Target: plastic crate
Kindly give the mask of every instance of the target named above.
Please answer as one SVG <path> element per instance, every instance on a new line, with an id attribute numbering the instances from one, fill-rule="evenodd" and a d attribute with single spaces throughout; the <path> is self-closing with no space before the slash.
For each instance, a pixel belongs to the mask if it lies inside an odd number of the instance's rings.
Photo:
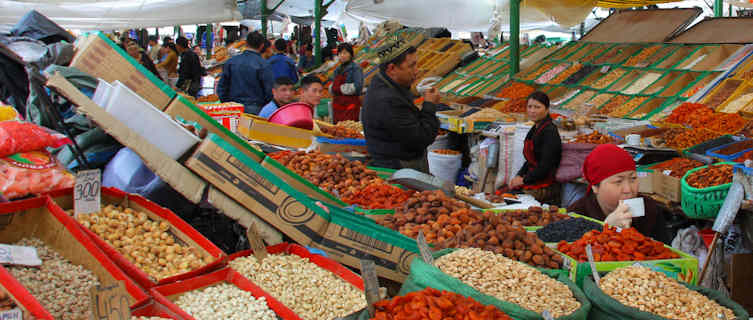
<path id="1" fill-rule="evenodd" d="M 748 140 L 747 138 L 742 140 L 730 143 L 710 149 L 706 151 L 706 155 L 717 158 L 727 161 L 732 162 L 741 156 L 745 153 L 753 149 L 753 147 L 741 151 L 730 155 L 725 155 L 716 152 L 725 148 L 735 144 L 741 142 Z"/>
<path id="2" fill-rule="evenodd" d="M 706 151 L 724 145 L 742 140 L 743 138 L 738 137 L 730 135 L 724 135 L 717 138 L 701 143 L 697 145 L 684 150 L 682 153 L 689 158 L 707 163 L 711 163 L 712 159 L 706 155 Z"/>
<path id="3" fill-rule="evenodd" d="M 684 213 L 691 219 L 711 219 L 715 218 L 720 210 L 730 188 L 732 183 L 725 184 L 701 189 L 695 188 L 687 184 L 686 180 L 688 176 L 696 171 L 709 167 L 709 166 L 702 166 L 688 171 L 683 177 L 681 183 L 681 191 L 682 195 L 681 204 Z M 726 165 L 730 165 L 734 166 L 737 163 L 729 162 L 719 162 L 710 166 Z"/>

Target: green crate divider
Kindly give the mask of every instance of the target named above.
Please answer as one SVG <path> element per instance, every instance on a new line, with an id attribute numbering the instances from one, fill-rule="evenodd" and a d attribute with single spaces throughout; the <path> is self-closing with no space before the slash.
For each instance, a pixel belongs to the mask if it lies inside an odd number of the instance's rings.
<path id="1" fill-rule="evenodd" d="M 684 92 L 697 83 L 702 79 L 707 76 L 711 72 L 705 71 L 701 72 L 701 76 L 698 77 L 680 90 L 679 93 L 670 97 L 680 97 L 680 94 Z M 682 75 L 671 81 L 655 94 L 661 97 L 663 92 L 674 85 L 679 79 Z M 667 71 L 665 74 L 667 77 L 671 71 Z M 689 73 L 692 71 L 683 71 L 683 74 Z M 661 78 L 657 80 L 658 82 Z M 644 91 L 648 89 L 647 87 Z"/>
<path id="2" fill-rule="evenodd" d="M 474 76 L 465 76 L 461 75 L 461 77 L 455 80 L 448 83 L 439 90 L 441 91 L 449 86 L 454 82 L 458 80 L 462 80 L 464 82 L 471 78 L 474 78 Z M 456 94 L 455 90 L 459 88 L 457 86 L 451 90 L 447 91 L 447 93 Z"/>
<path id="3" fill-rule="evenodd" d="M 640 118 L 634 118 L 630 116 L 644 105 L 650 102 L 652 100 L 649 99 L 640 105 L 634 110 L 624 118 L 635 120 L 645 120 L 649 119 L 669 106 L 676 102 L 676 98 L 668 98 L 658 97 L 654 95 L 652 99 L 665 99 L 665 102 L 655 109 L 644 116 Z"/>
<path id="4" fill-rule="evenodd" d="M 594 62 L 604 55 L 612 50 L 617 44 L 613 43 L 601 43 L 602 45 L 608 47 L 603 51 L 588 61 L 584 61 L 584 62 L 589 64 L 596 65 Z M 604 65 L 608 65 L 606 64 L 601 64 Z"/>
<path id="5" fill-rule="evenodd" d="M 470 96 L 466 94 L 471 91 L 470 90 L 484 81 L 483 79 L 478 78 L 469 85 L 461 89 L 463 90 L 459 91 L 456 91 L 456 94 L 462 96 Z"/>
<path id="6" fill-rule="evenodd" d="M 478 88 L 472 92 L 471 93 L 473 96 L 477 95 L 482 91 L 483 91 L 500 79 L 502 77 L 494 77 L 496 78 L 489 79 L 486 84 L 483 85 Z M 491 90 L 490 92 L 492 92 L 498 89 L 503 85 L 508 82 L 510 81 L 508 80 L 499 85 L 498 87 Z"/>
<path id="7" fill-rule="evenodd" d="M 556 50 L 549 55 L 544 58 L 544 60 L 549 60 L 553 58 L 553 57 L 564 58 L 571 54 L 572 52 L 562 56 L 563 52 L 568 50 L 572 47 L 582 46 L 585 42 L 574 41 L 570 41 L 569 43 L 557 50 Z M 577 47 L 576 49 L 573 49 L 573 51 L 577 51 Z"/>
<path id="8" fill-rule="evenodd" d="M 603 90 L 601 91 L 597 91 L 597 94 L 596 94 L 590 99 L 585 102 L 589 102 L 591 101 L 597 96 L 601 94 L 612 94 L 614 95 L 616 93 L 608 92 Z M 600 110 L 602 106 L 609 102 L 614 96 L 613 97 L 607 100 L 601 104 L 597 106 L 593 106 L 596 110 Z"/>
<path id="9" fill-rule="evenodd" d="M 468 75 L 472 74 L 475 70 L 493 61 L 486 58 L 480 57 L 477 60 L 465 67 L 459 72 L 464 72 L 463 75 Z M 476 61 L 482 61 L 481 63 L 476 65 Z"/>
<path id="10" fill-rule="evenodd" d="M 686 70 L 676 68 L 678 67 L 685 62 L 698 51 L 705 46 L 703 45 L 698 45 L 698 46 L 682 59 L 681 59 L 676 63 L 668 68 L 672 70 L 673 70 L 688 71 Z"/>
<path id="11" fill-rule="evenodd" d="M 669 57 L 674 55 L 683 45 L 671 44 L 667 44 L 665 45 L 671 47 L 675 48 L 652 64 L 647 67 L 652 68 L 659 68 L 656 66 L 662 63 Z M 666 68 L 662 68 L 665 69 L 666 71 Z"/>
<path id="12" fill-rule="evenodd" d="M 642 77 L 643 73 L 646 73 L 641 69 L 630 69 L 626 67 L 622 67 L 622 68 L 627 70 L 627 72 L 619 79 L 606 88 L 607 89 L 613 89 L 612 86 L 616 85 L 616 83 L 620 82 L 623 78 L 627 77 L 630 73 L 635 72 L 639 72 L 639 75 L 634 79 L 628 82 L 621 90 L 628 88 L 639 79 Z M 623 92 L 621 91 L 617 91 L 609 90 L 612 92 Z"/>
<path id="13" fill-rule="evenodd" d="M 651 56 L 647 57 L 647 60 L 650 60 L 658 55 L 666 48 L 669 47 L 678 47 L 675 45 L 659 43 L 656 43 L 651 45 L 656 45 L 657 44 L 662 46 L 655 52 Z M 668 53 L 670 54 L 665 54 L 665 57 L 673 53 L 678 49 L 675 48 Z M 658 63 L 659 62 L 655 62 L 655 63 L 649 65 L 643 68 L 651 68 L 653 64 L 654 65 Z M 662 60 L 664 59 L 659 59 Z"/>
<path id="14" fill-rule="evenodd" d="M 508 64 L 503 64 L 485 74 L 479 74 L 475 75 L 483 79 L 489 79 L 495 77 L 489 75 L 492 74 L 506 67 L 507 65 Z"/>
<path id="15" fill-rule="evenodd" d="M 564 56 L 560 57 L 558 57 L 558 59 L 565 60 L 569 59 L 570 57 L 574 55 L 581 50 L 582 50 L 587 47 L 590 43 L 591 42 L 583 42 L 579 47 L 568 54 Z"/>
<path id="16" fill-rule="evenodd" d="M 566 62 L 572 63 L 580 60 L 574 60 L 574 57 L 578 54 L 585 52 L 585 54 L 581 55 L 579 59 L 581 59 L 588 56 L 593 52 L 598 49 L 601 48 L 601 44 L 597 43 L 587 43 L 587 44 L 577 51 L 577 53 L 572 54 L 567 57 Z"/>
<path id="17" fill-rule="evenodd" d="M 613 99 L 619 95 L 622 96 L 632 96 L 630 95 L 624 94 L 617 92 L 612 92 L 604 91 L 603 93 L 615 94 L 614 95 L 611 99 L 608 100 L 596 109 L 596 110 L 600 110 Z M 628 99 L 626 102 L 629 101 Z"/>

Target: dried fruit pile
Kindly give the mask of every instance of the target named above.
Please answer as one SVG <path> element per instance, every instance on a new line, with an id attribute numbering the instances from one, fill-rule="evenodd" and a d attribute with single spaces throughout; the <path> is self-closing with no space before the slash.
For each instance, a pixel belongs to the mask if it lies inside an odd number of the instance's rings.
<path id="1" fill-rule="evenodd" d="M 504 113 L 525 113 L 527 108 L 527 98 L 518 98 L 508 101 L 503 101 L 494 105 L 493 107 L 494 109 Z"/>
<path id="2" fill-rule="evenodd" d="M 678 178 L 682 178 L 687 172 L 693 169 L 704 165 L 702 162 L 695 160 L 684 158 L 674 158 L 658 164 L 657 164 L 648 168 L 650 169 L 657 170 L 662 173 L 668 170 L 670 176 Z"/>
<path id="3" fill-rule="evenodd" d="M 663 46 L 657 45 L 652 46 L 643 49 L 636 55 L 627 60 L 624 64 L 626 66 L 635 66 L 640 63 L 645 63 L 646 60 L 659 50 Z"/>
<path id="4" fill-rule="evenodd" d="M 548 82 L 550 84 L 559 84 L 581 69 L 583 65 L 579 63 L 575 63 L 569 67 L 565 70 L 558 74 L 558 75 Z"/>
<path id="5" fill-rule="evenodd" d="M 511 85 L 504 88 L 497 94 L 497 97 L 515 99 L 526 98 L 535 91 L 535 88 L 524 83 L 518 82 L 513 82 Z"/>
<path id="6" fill-rule="evenodd" d="M 345 138 L 354 139 L 362 139 L 365 137 L 361 133 L 348 127 L 337 125 L 334 126 L 323 126 L 319 129 L 324 133 L 330 135 L 336 138 L 347 139 Z"/>
<path id="7" fill-rule="evenodd" d="M 735 159 L 733 160 L 736 162 L 744 162 L 747 160 L 753 160 L 753 150 L 746 152 L 742 155 Z"/>
<path id="8" fill-rule="evenodd" d="M 444 291 L 440 291 L 429 287 L 421 291 L 414 292 L 387 300 L 380 301 L 375 304 L 376 312 L 372 320 L 415 319 L 427 319 L 431 320 L 452 319 L 478 319 L 501 320 L 512 319 L 493 305 L 485 306 L 474 300 L 455 293 Z"/>
<path id="9" fill-rule="evenodd" d="M 655 260 L 670 259 L 679 258 L 680 256 L 668 248 L 662 243 L 641 235 L 635 228 L 622 229 L 619 233 L 616 228 L 605 225 L 602 232 L 595 230 L 585 233 L 582 238 L 570 244 L 564 241 L 559 242 L 557 249 L 580 262 L 584 262 L 588 261 L 586 253 L 586 245 L 591 244 L 595 262 L 615 261 L 632 261 Z"/>
<path id="10" fill-rule="evenodd" d="M 592 133 L 588 134 L 584 134 L 576 136 L 573 142 L 576 143 L 601 144 L 615 143 L 611 137 L 602 134 L 597 131 L 593 131 Z"/>
<path id="11" fill-rule="evenodd" d="M 617 95 L 612 99 L 604 104 L 599 110 L 599 114 L 610 115 L 617 110 L 623 107 L 630 97 L 625 95 Z"/>
<path id="12" fill-rule="evenodd" d="M 542 228 L 536 231 L 537 236 L 543 241 L 549 243 L 555 243 L 561 241 L 572 242 L 578 240 L 587 232 L 594 230 L 602 230 L 602 225 L 601 224 L 581 218 L 572 218 L 563 220 L 549 224 Z"/>
<path id="13" fill-rule="evenodd" d="M 728 156 L 734 154 L 739 153 L 739 152 L 753 148 L 753 140 L 746 140 L 737 142 L 730 145 L 721 149 L 714 151 L 714 153 Z"/>
<path id="14" fill-rule="evenodd" d="M 374 179 L 379 179 L 375 171 L 367 168 L 364 164 L 359 161 L 351 161 L 345 158 L 340 154 L 331 155 L 318 152 L 308 152 L 300 151 L 296 152 L 284 151 L 269 154 L 270 158 L 274 159 L 304 178 L 313 184 L 326 191 L 332 193 L 341 198 L 346 198 L 372 183 Z"/>
<path id="15" fill-rule="evenodd" d="M 686 149 L 706 141 L 714 139 L 720 136 L 719 134 L 702 128 L 698 129 L 673 128 L 666 131 L 657 137 L 657 139 L 664 141 L 664 146 L 675 149 Z"/>
<path id="16" fill-rule="evenodd" d="M 700 169 L 690 174 L 686 179 L 686 183 L 692 187 L 700 189 L 731 183 L 733 176 L 733 166 L 725 164 L 721 165 L 714 165 Z"/>
<path id="17" fill-rule="evenodd" d="M 352 194 L 351 194 L 341 200 L 352 205 L 357 205 L 363 209 L 392 209 L 400 207 L 416 192 L 412 190 L 404 190 L 375 179 L 374 182 Z"/>
<path id="18" fill-rule="evenodd" d="M 634 97 L 610 113 L 609 112 L 609 116 L 615 117 L 619 118 L 627 116 L 648 99 L 648 97 Z M 617 100 L 620 98 L 616 98 L 612 100 Z M 622 97 L 624 96 L 619 96 Z"/>
<path id="19" fill-rule="evenodd" d="M 591 87 L 598 89 L 603 89 L 605 88 L 624 75 L 626 71 L 622 69 L 615 69 L 610 72 L 593 83 Z"/>
<path id="20" fill-rule="evenodd" d="M 665 120 L 666 122 L 689 125 L 694 128 L 705 128 L 712 131 L 724 134 L 734 134 L 744 130 L 748 122 L 736 113 L 729 113 L 717 112 L 703 104 L 691 103 L 684 103 L 675 109 Z"/>
<path id="21" fill-rule="evenodd" d="M 559 208 L 556 206 L 550 206 L 548 210 L 545 210 L 540 207 L 533 206 L 526 210 L 511 210 L 498 213 L 504 222 L 508 223 L 514 226 L 545 226 L 553 222 L 569 219 L 571 216 L 559 213 Z"/>
<path id="22" fill-rule="evenodd" d="M 655 271 L 643 266 L 629 266 L 614 270 L 601 279 L 599 284 L 602 291 L 624 305 L 661 316 L 663 318 L 680 320 L 687 319 L 717 319 L 718 315 L 723 314 L 725 319 L 737 319 L 732 310 L 722 306 L 698 292 L 689 289 L 680 283 L 660 272 Z"/>

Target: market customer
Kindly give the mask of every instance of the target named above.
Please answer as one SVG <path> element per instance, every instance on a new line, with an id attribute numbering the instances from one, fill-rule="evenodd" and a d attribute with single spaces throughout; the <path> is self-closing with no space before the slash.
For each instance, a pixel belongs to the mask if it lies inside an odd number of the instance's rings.
<path id="1" fill-rule="evenodd" d="M 139 62 L 143 66 L 161 80 L 162 79 L 150 58 L 141 52 L 141 47 L 134 41 L 130 40 L 127 44 L 126 50 L 128 54 Z"/>
<path id="2" fill-rule="evenodd" d="M 268 118 L 280 107 L 288 104 L 293 102 L 294 94 L 295 92 L 294 87 L 295 83 L 289 78 L 285 77 L 280 77 L 275 80 L 274 86 L 272 90 L 273 95 L 273 99 L 268 104 L 264 106 L 259 114 L 260 117 Z"/>
<path id="3" fill-rule="evenodd" d="M 298 72 L 302 73 L 315 67 L 315 60 L 313 54 L 313 46 L 310 44 L 306 44 L 304 47 L 304 53 L 299 57 L 298 68 Z"/>
<path id="4" fill-rule="evenodd" d="M 225 64 L 217 88 L 217 94 L 222 102 L 235 102 L 243 104 L 245 113 L 257 115 L 265 104 L 271 100 L 274 77 L 269 67 L 268 62 L 263 59 L 260 53 L 264 44 L 267 40 L 258 32 L 252 32 L 247 35 L 246 39 L 249 49 L 240 54 L 229 59 Z"/>
<path id="5" fill-rule="evenodd" d="M 265 60 L 269 60 L 274 53 L 272 49 L 273 45 L 271 41 L 272 40 L 265 40 L 262 47 L 260 51 L 261 55 Z"/>
<path id="6" fill-rule="evenodd" d="M 380 64 L 378 73 L 373 79 L 366 94 L 361 117 L 363 123 L 368 152 L 372 158 L 370 165 L 394 169 L 411 168 L 428 174 L 428 164 L 425 150 L 435 139 L 438 133 L 439 121 L 436 116 L 437 105 L 440 99 L 439 93 L 435 88 L 425 91 L 423 104 L 418 105 L 414 104 L 414 97 L 409 88 L 415 80 L 417 72 L 417 49 L 398 40 L 384 46 L 379 52 Z"/>
<path id="7" fill-rule="evenodd" d="M 180 64 L 178 70 L 179 79 L 176 85 L 177 88 L 194 97 L 196 97 L 201 87 L 201 79 L 203 71 L 199 58 L 190 48 L 188 39 L 184 37 L 178 37 L 176 41 L 176 48 L 180 54 Z"/>
<path id="8" fill-rule="evenodd" d="M 561 159 L 562 151 L 562 143 L 557 128 L 553 123 L 549 111 L 550 102 L 548 96 L 542 92 L 533 92 L 528 98 L 526 111 L 529 120 L 534 121 L 534 125 L 528 132 L 524 141 L 523 155 L 526 161 L 518 173 L 511 181 L 509 187 L 513 189 L 521 189 L 526 193 L 531 195 L 537 200 L 543 203 L 559 205 L 561 196 L 561 187 L 555 180 L 555 175 Z"/>
<path id="9" fill-rule="evenodd" d="M 161 55 L 162 57 L 161 62 L 156 65 L 156 68 L 165 79 L 173 78 L 177 78 L 178 56 L 178 52 L 176 47 L 173 43 L 169 43 L 166 45 L 161 47 Z"/>
<path id="10" fill-rule="evenodd" d="M 567 210 L 573 212 L 603 221 L 612 226 L 623 228 L 634 227 L 643 234 L 665 243 L 670 243 L 669 235 L 666 230 L 666 223 L 663 214 L 653 199 L 643 197 L 645 212 L 645 216 L 633 218 L 629 207 L 621 201 L 638 197 L 638 180 L 635 162 L 628 152 L 613 144 L 604 144 L 597 147 L 586 157 L 583 167 L 583 175 L 589 184 L 587 195 L 575 202 Z"/>
<path id="11" fill-rule="evenodd" d="M 341 43 L 338 47 L 338 54 L 340 65 L 334 70 L 334 78 L 330 89 L 333 95 L 332 106 L 334 123 L 347 120 L 358 121 L 361 108 L 361 94 L 363 86 L 363 73 L 361 67 L 353 62 L 354 51 L 351 45 L 347 43 Z"/>
<path id="12" fill-rule="evenodd" d="M 154 62 L 158 61 L 160 57 L 160 52 L 162 51 L 162 47 L 159 45 L 157 36 L 149 36 L 148 40 L 149 48 L 149 58 Z"/>
<path id="13" fill-rule="evenodd" d="M 283 39 L 277 39 L 274 44 L 276 53 L 268 59 L 271 68 L 275 78 L 286 77 L 296 83 L 298 82 L 298 75 L 294 61 L 285 54 L 287 47 L 286 41 Z"/>

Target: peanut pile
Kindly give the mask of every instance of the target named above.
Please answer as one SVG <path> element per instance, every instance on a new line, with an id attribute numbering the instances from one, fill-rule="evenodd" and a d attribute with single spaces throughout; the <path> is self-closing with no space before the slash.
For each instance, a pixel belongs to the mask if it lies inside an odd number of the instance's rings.
<path id="1" fill-rule="evenodd" d="M 230 267 L 245 276 L 288 307 L 304 320 L 333 319 L 337 317 L 343 317 L 366 307 L 366 302 L 363 292 L 338 276 L 299 256 L 284 254 L 268 255 L 260 265 L 254 256 L 235 259 L 229 263 Z"/>
<path id="2" fill-rule="evenodd" d="M 629 266 L 614 270 L 601 279 L 600 287 L 603 292 L 625 305 L 658 315 L 664 318 L 681 320 L 686 319 L 717 319 L 717 314 L 724 314 L 726 319 L 735 319 L 734 313 L 729 309 L 718 304 L 714 301 L 695 291 L 689 289 L 664 274 L 642 266 Z"/>
<path id="3" fill-rule="evenodd" d="M 581 304 L 576 299 L 568 286 L 548 276 L 533 268 L 494 253 L 477 249 L 461 249 L 436 259 L 436 266 L 445 273 L 456 278 L 483 293 L 504 301 L 510 302 L 537 313 L 541 313 L 547 310 L 556 318 L 571 314 L 580 308 Z"/>
<path id="4" fill-rule="evenodd" d="M 176 238 L 170 233 L 170 224 L 164 221 L 159 222 L 150 220 L 147 213 L 112 205 L 107 205 L 98 213 L 78 215 L 77 220 L 85 227 L 92 231 L 112 246 L 128 260 L 151 277 L 158 280 L 194 270 L 212 262 L 212 258 L 209 254 L 204 255 L 196 248 L 176 242 Z"/>
<path id="5" fill-rule="evenodd" d="M 222 320 L 226 319 L 239 320 L 273 320 L 277 319 L 276 315 L 268 306 L 264 297 L 256 298 L 250 292 L 242 290 L 231 284 L 223 283 L 203 289 L 189 292 L 180 296 L 176 302 L 176 305 L 196 319 L 209 320 Z"/>

